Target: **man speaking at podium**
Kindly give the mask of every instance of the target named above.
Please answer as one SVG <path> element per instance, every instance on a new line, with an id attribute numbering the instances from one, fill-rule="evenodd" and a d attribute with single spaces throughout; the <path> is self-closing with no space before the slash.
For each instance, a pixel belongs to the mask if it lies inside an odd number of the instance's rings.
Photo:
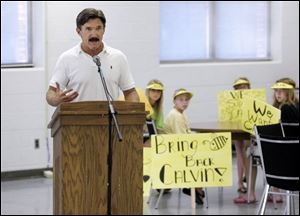
<path id="1" fill-rule="evenodd" d="M 122 90 L 127 101 L 139 102 L 139 98 L 135 88 L 135 84 L 131 73 L 130 73 L 126 56 L 120 51 L 106 45 L 103 41 L 103 36 L 105 32 L 106 19 L 102 11 L 91 8 L 86 8 L 78 14 L 76 21 L 77 26 L 76 30 L 82 40 L 79 44 L 62 54 L 59 58 L 56 64 L 53 76 L 50 81 L 46 97 L 48 103 L 53 106 L 57 106 L 61 103 L 68 102 L 99 100 L 107 100 L 100 76 L 97 71 L 97 66 L 93 60 L 93 56 L 101 61 L 96 64 L 101 65 L 101 70 L 106 81 L 108 90 L 114 101 L 119 97 L 120 88 Z"/>

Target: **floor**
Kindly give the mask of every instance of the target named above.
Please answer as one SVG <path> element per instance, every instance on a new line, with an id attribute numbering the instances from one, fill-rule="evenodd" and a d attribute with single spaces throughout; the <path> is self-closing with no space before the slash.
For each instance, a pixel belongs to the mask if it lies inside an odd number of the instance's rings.
<path id="1" fill-rule="evenodd" d="M 190 197 L 181 193 L 177 189 L 173 189 L 170 193 L 163 195 L 162 199 L 157 210 L 154 208 L 158 195 L 153 189 L 150 204 L 147 204 L 147 196 L 144 200 L 144 214 L 164 215 L 173 214 L 185 215 L 198 214 L 206 215 L 209 214 L 219 214 L 223 215 L 227 214 L 238 215 L 248 215 L 255 214 L 259 203 L 249 204 L 234 204 L 233 199 L 238 195 L 236 191 L 236 186 L 222 188 L 221 190 L 217 188 L 208 188 L 208 193 L 209 205 L 207 209 L 205 203 L 203 206 L 197 205 L 196 209 L 192 210 L 191 205 Z M 1 181 L 1 215 L 13 214 L 14 215 L 28 214 L 33 215 L 49 215 L 53 214 L 52 205 L 52 178 L 43 178 L 31 178 L 19 180 L 7 181 Z M 285 200 L 283 204 L 277 204 L 277 210 L 274 209 L 273 204 L 268 204 L 266 214 L 278 215 L 283 213 L 285 205 Z M 261 172 L 259 172 L 257 186 L 257 199 L 259 199 L 262 192 L 263 186 L 261 178 Z M 236 169 L 235 160 L 234 159 L 233 170 L 234 183 L 236 183 Z M 299 214 L 299 198 L 296 198 L 296 214 Z"/>

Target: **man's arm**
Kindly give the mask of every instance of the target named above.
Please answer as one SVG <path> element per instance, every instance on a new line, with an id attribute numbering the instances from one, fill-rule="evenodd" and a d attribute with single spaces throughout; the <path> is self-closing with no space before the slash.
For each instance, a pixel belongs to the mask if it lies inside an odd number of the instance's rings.
<path id="1" fill-rule="evenodd" d="M 56 88 L 51 86 L 50 85 L 46 95 L 46 99 L 49 105 L 56 106 L 57 106 L 63 102 L 69 102 L 75 99 L 78 95 L 78 94 L 79 93 L 75 92 L 70 93 L 73 90 L 71 89 L 65 91 L 61 91 L 58 83 L 56 83 L 57 87 Z M 70 94 L 68 94 L 69 92 Z"/>
<path id="2" fill-rule="evenodd" d="M 125 91 L 123 91 L 124 96 L 126 101 L 137 102 L 141 101 L 139 99 L 139 97 L 135 88 L 130 89 Z"/>

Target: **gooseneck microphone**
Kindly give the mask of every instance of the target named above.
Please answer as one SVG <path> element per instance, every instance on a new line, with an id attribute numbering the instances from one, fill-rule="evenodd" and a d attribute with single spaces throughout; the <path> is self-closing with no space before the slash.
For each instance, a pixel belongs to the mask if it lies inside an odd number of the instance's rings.
<path id="1" fill-rule="evenodd" d="M 101 68 L 101 64 L 100 57 L 96 55 L 96 56 L 93 57 L 93 61 L 95 62 L 98 67 L 98 72 L 100 76 L 103 86 L 104 90 L 109 106 L 110 113 L 112 116 L 116 127 L 119 140 L 120 141 L 122 141 L 123 138 L 121 133 L 120 132 L 118 123 L 115 115 L 116 113 L 114 107 L 112 103 L 113 99 L 107 87 L 107 85 L 103 74 Z"/>

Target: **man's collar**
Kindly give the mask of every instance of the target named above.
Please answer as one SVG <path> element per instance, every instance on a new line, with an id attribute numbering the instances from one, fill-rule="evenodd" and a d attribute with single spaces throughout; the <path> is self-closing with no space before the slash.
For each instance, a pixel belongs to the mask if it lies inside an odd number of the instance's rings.
<path id="1" fill-rule="evenodd" d="M 107 44 L 103 41 L 102 40 L 103 46 L 103 48 L 102 51 L 97 55 L 101 54 L 105 54 L 103 55 L 107 54 L 110 54 L 110 47 L 106 45 Z M 78 55 L 82 53 L 86 53 L 82 50 L 81 46 L 81 42 L 77 45 L 76 54 Z"/>

